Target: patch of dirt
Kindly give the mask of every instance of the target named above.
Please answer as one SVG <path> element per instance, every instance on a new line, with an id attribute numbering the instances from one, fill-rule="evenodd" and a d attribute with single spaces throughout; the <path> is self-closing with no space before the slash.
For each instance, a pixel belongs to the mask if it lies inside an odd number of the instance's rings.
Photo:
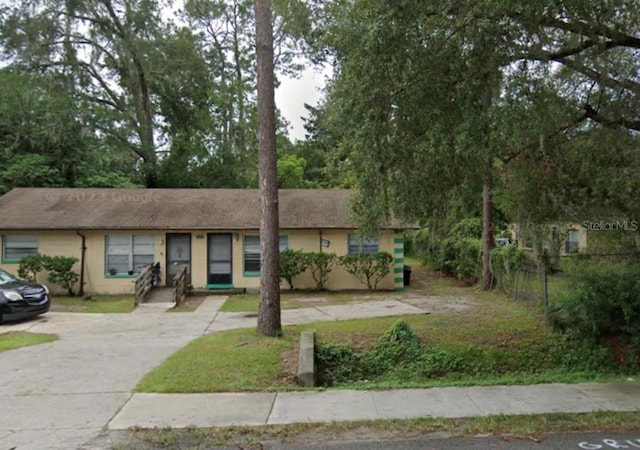
<path id="1" fill-rule="evenodd" d="M 325 303 L 329 300 L 323 297 L 301 297 L 294 299 L 298 302 L 305 303 Z"/>
<path id="2" fill-rule="evenodd" d="M 374 336 L 357 334 L 353 334 L 351 338 L 351 342 L 350 343 L 356 353 L 360 353 L 365 351 L 372 347 L 378 339 L 378 336 Z"/>
<path id="3" fill-rule="evenodd" d="M 447 314 L 453 312 L 462 312 L 473 308 L 479 305 L 472 296 L 448 295 L 431 295 L 421 294 L 413 292 L 400 299 L 414 306 L 424 310 L 432 314 Z"/>
<path id="4" fill-rule="evenodd" d="M 201 305 L 205 298 L 204 296 L 187 296 L 184 301 L 180 304 L 180 308 L 191 309 L 195 310 L 197 307 Z"/>
<path id="5" fill-rule="evenodd" d="M 432 280 L 441 280 L 455 287 L 466 288 L 470 287 L 476 284 L 478 280 L 476 278 L 472 278 L 465 280 L 460 280 L 454 277 L 445 274 L 440 271 L 437 271 L 433 269 L 427 268 L 421 266 L 417 268 L 417 271 L 413 269 L 413 274 L 417 274 L 419 281 Z"/>
<path id="6" fill-rule="evenodd" d="M 69 305 L 51 304 L 50 309 L 51 312 L 82 312 L 86 310 L 86 306 L 84 305 Z"/>
<path id="7" fill-rule="evenodd" d="M 280 362 L 283 373 L 283 376 L 280 381 L 280 383 L 294 386 L 298 385 L 296 377 L 298 366 L 298 353 L 299 349 L 297 345 L 294 348 L 281 352 L 280 358 Z"/>

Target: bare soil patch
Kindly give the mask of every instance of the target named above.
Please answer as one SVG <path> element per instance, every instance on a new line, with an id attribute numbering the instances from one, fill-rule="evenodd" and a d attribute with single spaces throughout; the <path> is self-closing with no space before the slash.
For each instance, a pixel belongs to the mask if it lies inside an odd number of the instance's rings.
<path id="1" fill-rule="evenodd" d="M 410 293 L 400 300 L 422 309 L 431 314 L 449 314 L 453 312 L 464 312 L 473 308 L 479 304 L 472 296 L 466 295 L 428 295 L 416 293 Z"/>
<path id="2" fill-rule="evenodd" d="M 196 310 L 204 300 L 206 298 L 203 296 L 189 296 L 178 306 L 170 310 L 172 312 L 191 312 Z"/>

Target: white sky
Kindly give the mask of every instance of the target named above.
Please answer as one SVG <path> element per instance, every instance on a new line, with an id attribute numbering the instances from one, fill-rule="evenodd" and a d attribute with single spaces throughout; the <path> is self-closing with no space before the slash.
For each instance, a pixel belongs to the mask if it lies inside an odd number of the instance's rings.
<path id="1" fill-rule="evenodd" d="M 301 117 L 307 117 L 307 111 L 304 107 L 305 103 L 315 107 L 322 96 L 321 90 L 325 83 L 325 77 L 328 71 L 317 72 L 313 66 L 309 65 L 304 71 L 302 75 L 299 79 L 293 79 L 280 76 L 280 86 L 276 89 L 275 96 L 276 105 L 280 110 L 282 114 L 290 123 L 289 132 L 289 136 L 292 141 L 299 140 L 303 140 L 305 136 L 305 131 Z"/>

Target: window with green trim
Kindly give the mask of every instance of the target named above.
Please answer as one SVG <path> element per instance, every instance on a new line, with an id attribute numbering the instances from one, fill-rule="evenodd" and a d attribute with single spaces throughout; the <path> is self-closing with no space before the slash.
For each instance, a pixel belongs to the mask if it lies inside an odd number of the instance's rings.
<path id="1" fill-rule="evenodd" d="M 154 236 L 144 235 L 108 235 L 106 238 L 105 248 L 106 258 L 106 273 L 113 276 L 118 275 L 133 275 L 139 273 L 142 268 L 154 263 L 155 255 L 154 245 L 155 241 Z"/>
<path id="2" fill-rule="evenodd" d="M 38 241 L 37 236 L 31 235 L 4 235 L 2 240 L 3 244 L 2 259 L 5 261 L 18 261 L 24 257 L 27 256 L 38 253 Z"/>
<path id="3" fill-rule="evenodd" d="M 244 272 L 255 273 L 259 273 L 261 269 L 261 256 L 260 237 L 257 235 L 245 235 L 243 245 L 243 257 L 244 264 L 243 268 Z M 289 235 L 279 235 L 279 250 L 281 252 L 289 247 Z"/>
<path id="4" fill-rule="evenodd" d="M 379 250 L 379 237 L 365 238 L 360 237 L 355 234 L 348 234 L 348 254 L 367 253 L 377 253 Z"/>

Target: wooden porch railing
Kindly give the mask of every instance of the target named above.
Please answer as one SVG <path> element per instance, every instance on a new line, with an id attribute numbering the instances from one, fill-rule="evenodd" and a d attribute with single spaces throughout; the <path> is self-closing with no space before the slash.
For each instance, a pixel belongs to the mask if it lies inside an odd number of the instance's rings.
<path id="1" fill-rule="evenodd" d="M 188 282 L 187 271 L 188 267 L 186 265 L 174 276 L 173 281 L 174 290 L 173 292 L 175 305 L 178 306 L 183 302 L 187 295 L 188 289 Z"/>
<path id="2" fill-rule="evenodd" d="M 135 299 L 135 305 L 137 306 L 143 301 L 147 294 L 151 291 L 153 283 L 153 265 L 149 265 L 142 270 L 136 279 L 135 284 L 135 289 L 134 293 Z"/>

